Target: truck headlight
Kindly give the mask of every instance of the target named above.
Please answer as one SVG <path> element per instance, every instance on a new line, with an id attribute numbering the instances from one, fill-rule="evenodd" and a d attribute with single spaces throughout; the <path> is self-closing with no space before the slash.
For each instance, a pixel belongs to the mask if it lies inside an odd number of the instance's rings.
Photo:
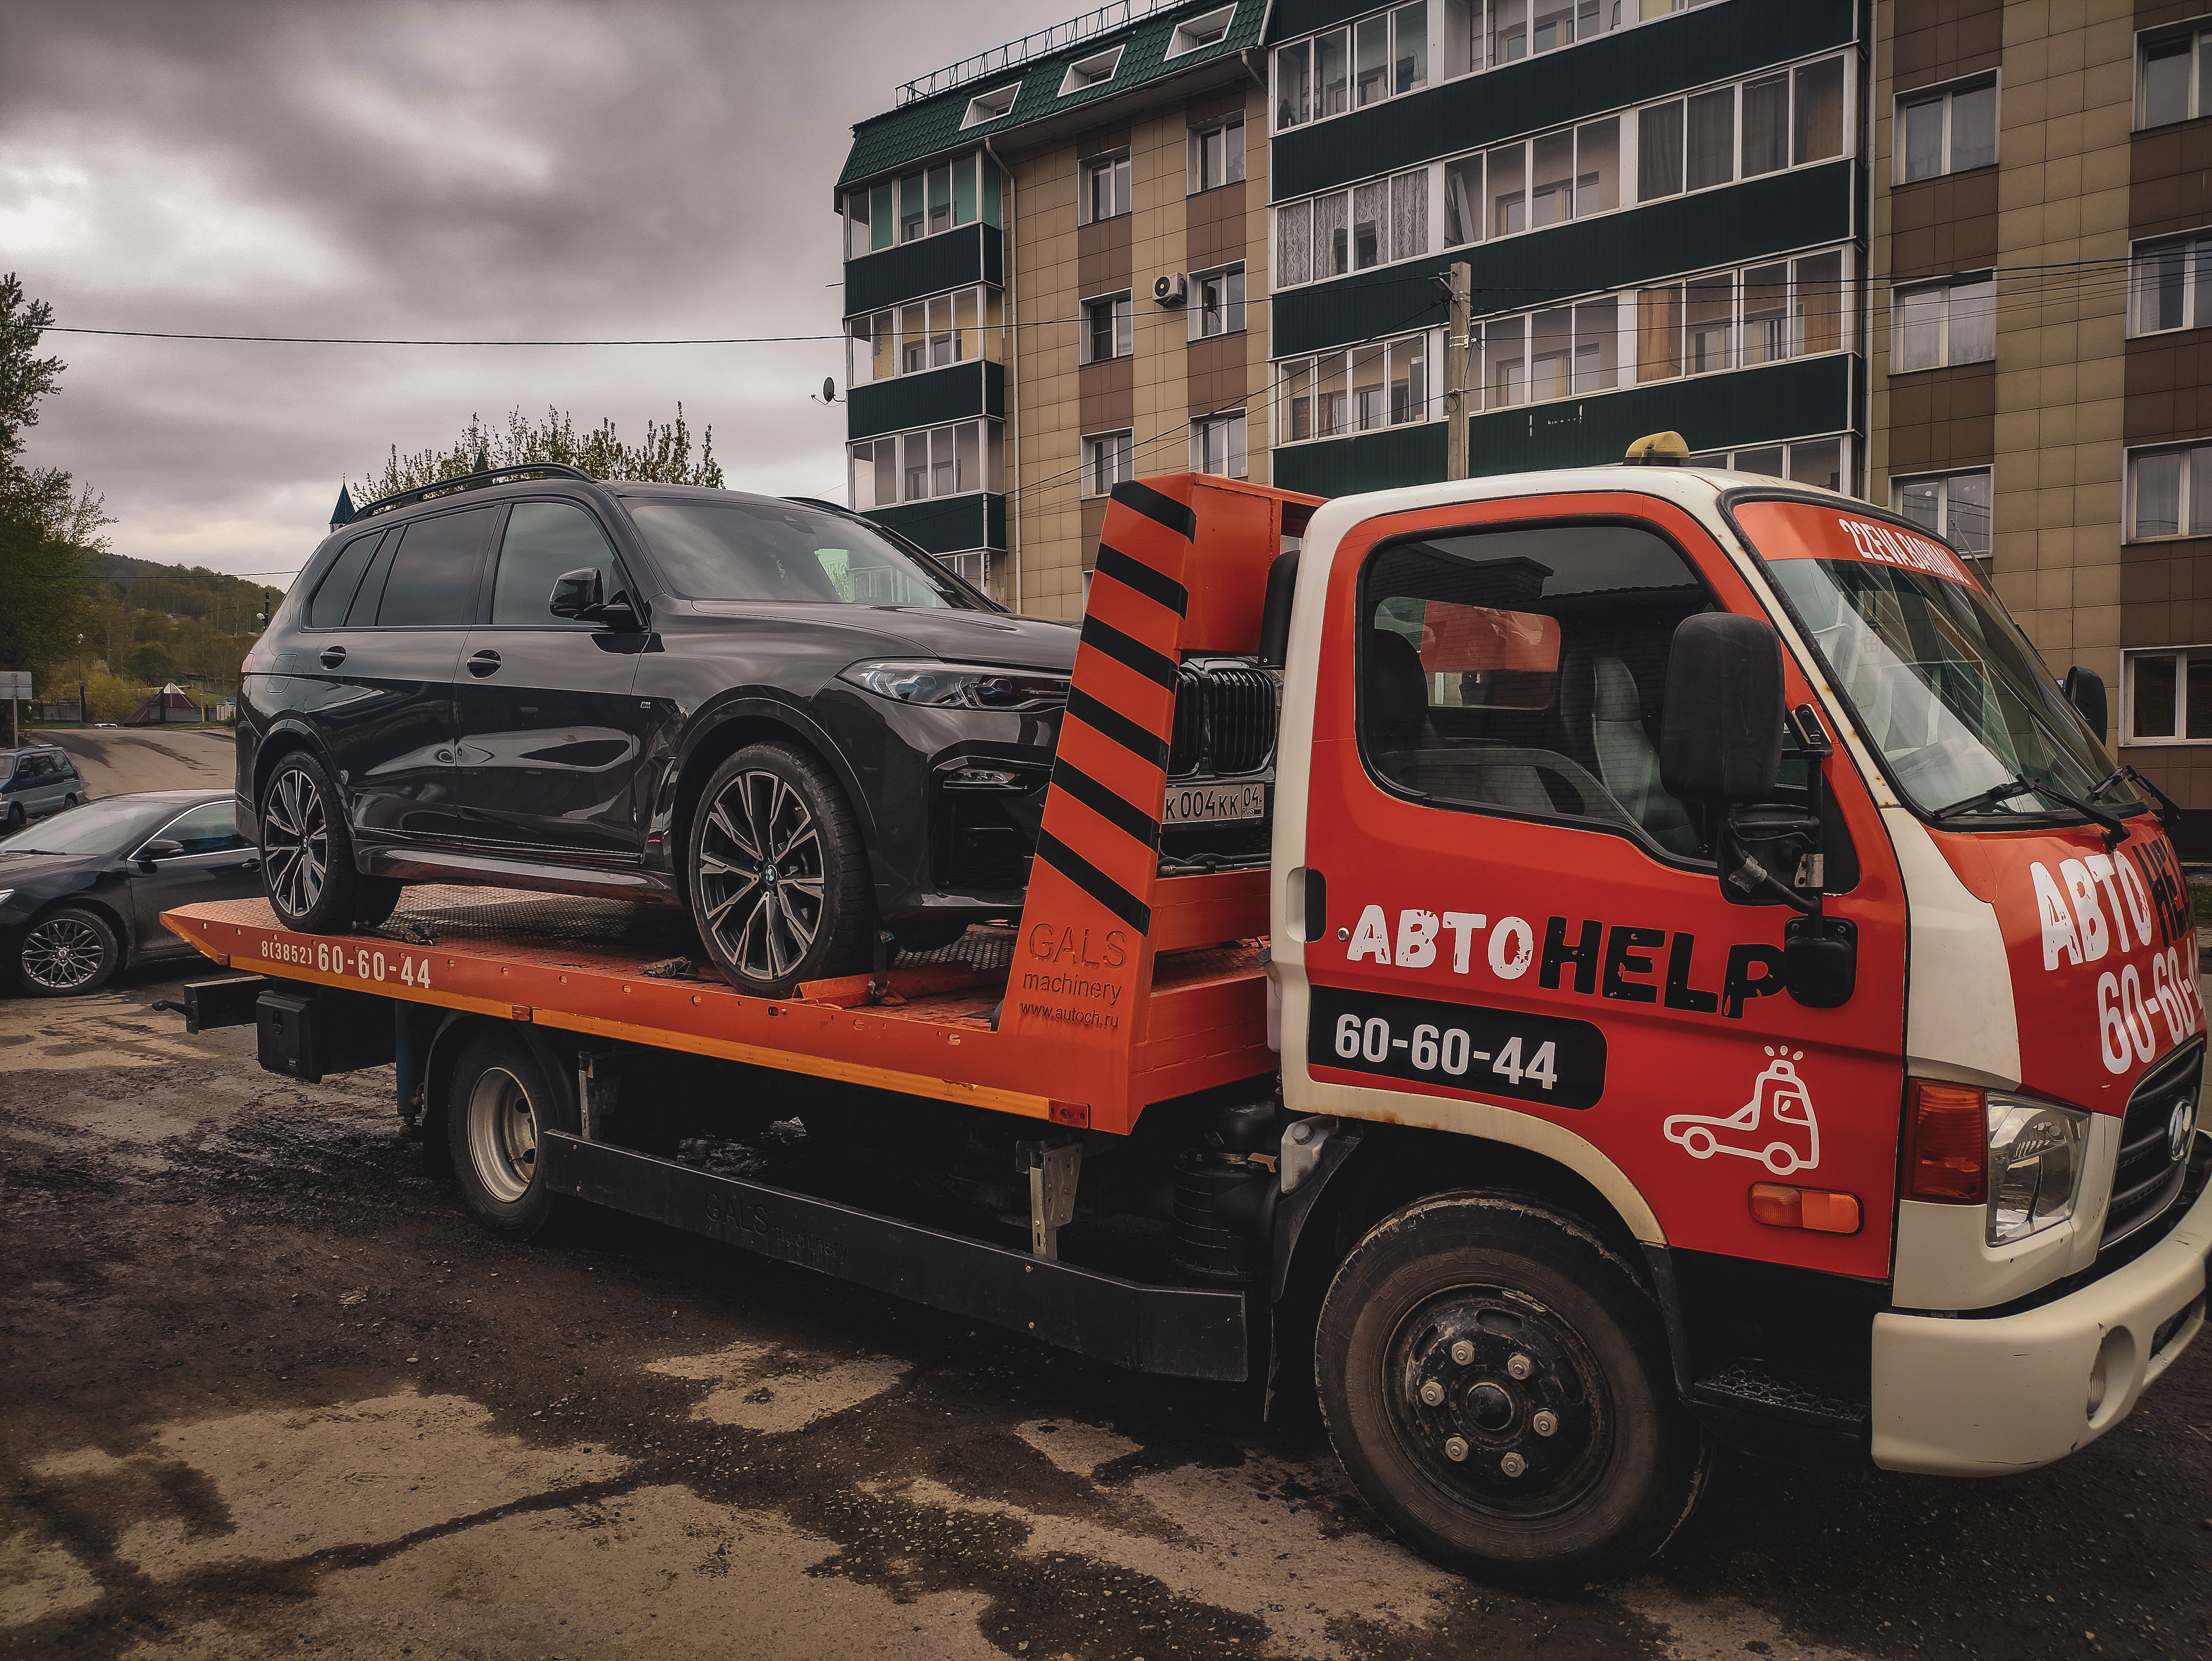
<path id="1" fill-rule="evenodd" d="M 1015 712 L 1062 707 L 1067 700 L 1071 678 L 1050 672 L 925 660 L 872 660 L 854 664 L 842 671 L 839 678 L 876 696 L 905 703 L 939 707 Z"/>
<path id="2" fill-rule="evenodd" d="M 2084 1175 L 2084 1149 L 2090 1116 L 2087 1112 L 1991 1092 L 1987 1095 L 1988 1160 L 1987 1242 L 1993 1246 L 2013 1244 L 2066 1220 L 2075 1214 Z"/>

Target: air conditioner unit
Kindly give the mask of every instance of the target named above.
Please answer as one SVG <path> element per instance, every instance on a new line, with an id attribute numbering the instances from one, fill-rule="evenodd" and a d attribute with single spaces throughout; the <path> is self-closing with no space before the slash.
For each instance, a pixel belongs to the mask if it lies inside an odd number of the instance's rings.
<path id="1" fill-rule="evenodd" d="M 1156 277 L 1152 288 L 1152 298 L 1156 303 L 1164 306 L 1179 306 L 1186 303 L 1188 297 L 1188 276 L 1179 272 Z"/>

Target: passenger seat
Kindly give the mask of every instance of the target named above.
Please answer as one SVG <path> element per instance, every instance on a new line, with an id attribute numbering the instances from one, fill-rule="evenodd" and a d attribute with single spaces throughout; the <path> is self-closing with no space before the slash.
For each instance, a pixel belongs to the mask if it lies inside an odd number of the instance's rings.
<path id="1" fill-rule="evenodd" d="M 1580 725 L 1583 729 L 1571 733 L 1578 748 L 1586 742 L 1596 774 L 1607 790 L 1652 840 L 1670 852 L 1692 855 L 1699 851 L 1699 837 L 1685 808 L 1661 785 L 1659 758 L 1644 725 L 1638 688 L 1627 665 L 1617 656 L 1578 656 L 1570 671 L 1571 691 L 1565 711 L 1571 727 Z"/>

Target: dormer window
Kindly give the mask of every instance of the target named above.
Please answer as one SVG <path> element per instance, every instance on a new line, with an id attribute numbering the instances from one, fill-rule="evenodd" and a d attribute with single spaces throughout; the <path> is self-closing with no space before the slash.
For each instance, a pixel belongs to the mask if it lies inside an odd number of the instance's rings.
<path id="1" fill-rule="evenodd" d="M 1218 45 L 1224 40 L 1236 15 L 1236 6 L 1230 5 L 1186 21 L 1175 29 L 1164 58 L 1170 58 Z"/>
<path id="2" fill-rule="evenodd" d="M 1124 47 L 1118 46 L 1070 63 L 1059 91 L 1059 96 L 1063 97 L 1103 84 L 1111 80 L 1116 69 Z"/>
<path id="3" fill-rule="evenodd" d="M 1000 119 L 1011 111 L 1019 94 L 1022 83 L 1018 82 L 975 96 L 970 101 L 961 126 L 964 129 Z"/>

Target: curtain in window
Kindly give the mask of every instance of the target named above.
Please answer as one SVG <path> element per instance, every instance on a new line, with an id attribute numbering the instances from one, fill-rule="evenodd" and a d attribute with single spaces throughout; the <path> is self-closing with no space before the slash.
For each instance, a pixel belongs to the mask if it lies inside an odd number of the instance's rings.
<path id="1" fill-rule="evenodd" d="M 1680 374 L 1680 319 L 1681 292 L 1679 287 L 1644 289 L 1638 296 L 1638 380 L 1646 382 L 1673 377 Z"/>
<path id="2" fill-rule="evenodd" d="M 1941 334 L 1945 292 L 1940 286 L 1893 292 L 1896 350 L 1895 372 L 1905 372 L 1936 367 L 1941 361 Z"/>
<path id="3" fill-rule="evenodd" d="M 1955 285 L 1949 291 L 1949 324 L 1947 362 L 1956 364 L 1992 361 L 1994 357 L 1994 320 L 1995 283 L 1993 279 L 1979 283 Z"/>
<path id="4" fill-rule="evenodd" d="M 2173 245 L 2138 255 L 2136 264 L 2136 332 L 2139 334 L 2182 328 L 2184 325 L 2187 251 L 2184 245 Z"/>
<path id="5" fill-rule="evenodd" d="M 1788 122 L 1789 77 L 1784 73 L 1747 82 L 1743 89 L 1741 175 L 1748 179 L 1783 168 L 1789 163 Z"/>
<path id="6" fill-rule="evenodd" d="M 2141 455 L 2135 459 L 2133 535 L 2138 538 L 2176 535 L 2180 530 L 2180 489 L 2184 454 L 2177 451 Z"/>
<path id="7" fill-rule="evenodd" d="M 1838 57 L 1796 70 L 1795 160 L 1799 164 L 1839 155 L 1843 149 L 1844 61 Z"/>
<path id="8" fill-rule="evenodd" d="M 1389 191 L 1388 180 L 1379 180 L 1356 187 L 1353 192 L 1352 228 L 1353 262 L 1355 269 L 1366 269 L 1380 263 L 1389 245 Z"/>
<path id="9" fill-rule="evenodd" d="M 1906 105 L 1902 111 L 1902 170 L 1904 180 L 1909 182 L 1936 176 L 1943 171 L 1942 145 L 1945 100 L 1941 96 Z"/>
<path id="10" fill-rule="evenodd" d="M 1990 551 L 1991 476 L 1988 472 L 1956 475 L 1945 481 L 1947 504 L 1945 532 L 1950 540 L 1970 554 L 1986 556 Z"/>
<path id="11" fill-rule="evenodd" d="M 1992 164 L 1996 160 L 1996 92 L 1993 84 L 1954 94 L 1952 103 L 1949 168 L 1954 172 Z"/>
<path id="12" fill-rule="evenodd" d="M 1796 352 L 1813 354 L 1840 350 L 1844 344 L 1844 285 L 1842 254 L 1838 252 L 1804 258 L 1796 262 Z"/>
<path id="13" fill-rule="evenodd" d="M 1318 278 L 1345 274 L 1350 268 L 1346 214 L 1347 197 L 1340 192 L 1316 198 L 1313 204 L 1314 256 L 1314 276 Z"/>
<path id="14" fill-rule="evenodd" d="M 2189 453 L 2189 471 L 2190 478 L 2188 526 L 2191 535 L 2199 535 L 2212 532 L 2212 447 L 2193 448 Z"/>
<path id="15" fill-rule="evenodd" d="M 1427 201 L 1427 175 L 1425 169 L 1397 174 L 1392 182 L 1393 259 L 1401 259 L 1423 256 L 1428 252 Z"/>
<path id="16" fill-rule="evenodd" d="M 1729 87 L 1700 94 L 1688 100 L 1686 188 L 1696 190 L 1729 182 L 1734 178 L 1735 135 L 1735 88 Z"/>
<path id="17" fill-rule="evenodd" d="M 1308 282 L 1312 277 L 1312 204 L 1298 203 L 1277 210 L 1277 262 L 1276 278 L 1278 286 L 1286 287 Z"/>
<path id="18" fill-rule="evenodd" d="M 1644 203 L 1682 192 L 1683 106 L 1680 100 L 1641 110 L 1638 118 L 1638 200 Z"/>

